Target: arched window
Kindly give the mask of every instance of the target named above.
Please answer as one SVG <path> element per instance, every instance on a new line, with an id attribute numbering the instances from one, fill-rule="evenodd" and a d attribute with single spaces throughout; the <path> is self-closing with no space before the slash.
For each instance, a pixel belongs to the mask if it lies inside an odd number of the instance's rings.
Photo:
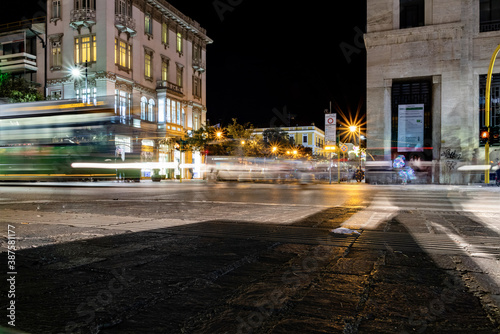
<path id="1" fill-rule="evenodd" d="M 154 113 L 155 101 L 152 99 L 149 100 L 148 109 L 148 121 L 153 122 L 154 122 Z"/>

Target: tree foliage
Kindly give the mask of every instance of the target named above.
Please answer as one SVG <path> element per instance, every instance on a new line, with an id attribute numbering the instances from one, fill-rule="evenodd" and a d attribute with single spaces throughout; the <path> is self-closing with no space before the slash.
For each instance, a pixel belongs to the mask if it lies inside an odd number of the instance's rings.
<path id="1" fill-rule="evenodd" d="M 40 101 L 44 99 L 43 95 L 37 90 L 35 86 L 27 81 L 21 77 L 14 77 L 8 73 L 3 73 L 5 74 L 0 74 L 0 98 L 4 98 L 8 99 L 10 103 Z"/>
<path id="2" fill-rule="evenodd" d="M 312 156 L 312 149 L 294 145 L 293 139 L 290 139 L 288 133 L 278 128 L 265 130 L 263 138 L 259 138 L 254 135 L 254 127 L 251 123 L 239 124 L 235 118 L 232 123 L 223 128 L 212 126 L 208 124 L 198 129 L 185 134 L 182 138 L 172 139 L 174 145 L 184 151 L 192 150 L 201 152 L 206 155 L 227 156 L 238 156 L 259 157 L 274 156 L 295 157 Z M 275 145 L 279 146 L 279 150 L 273 152 L 271 148 Z M 292 154 L 293 151 L 299 152 L 296 154 Z"/>

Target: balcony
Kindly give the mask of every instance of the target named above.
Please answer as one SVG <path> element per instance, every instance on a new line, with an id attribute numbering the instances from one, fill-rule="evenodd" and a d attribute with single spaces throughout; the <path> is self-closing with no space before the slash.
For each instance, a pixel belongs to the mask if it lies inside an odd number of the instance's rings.
<path id="1" fill-rule="evenodd" d="M 136 35 L 137 34 L 135 20 L 131 17 L 127 15 L 119 14 L 115 14 L 115 27 L 118 29 L 120 33 L 124 32 L 128 34 L 132 37 Z"/>
<path id="2" fill-rule="evenodd" d="M 26 53 L 15 53 L 17 54 L 12 54 L 0 56 L 0 73 L 12 73 L 28 71 L 32 71 L 37 72 L 36 56 Z"/>
<path id="3" fill-rule="evenodd" d="M 82 9 L 78 10 L 71 10 L 70 15 L 71 13 L 71 17 L 70 26 L 74 29 L 79 30 L 83 27 L 89 28 L 89 29 L 94 25 L 96 24 L 96 14 L 95 10 L 91 9 Z"/>
<path id="4" fill-rule="evenodd" d="M 175 93 L 175 94 L 183 96 L 183 89 L 182 87 L 168 81 L 162 80 L 161 81 L 157 81 L 156 89 L 159 90 L 165 89 L 170 93 Z"/>
<path id="5" fill-rule="evenodd" d="M 193 59 L 192 64 L 193 68 L 197 71 L 203 73 L 206 69 L 206 67 L 205 62 L 204 62 L 200 59 Z"/>

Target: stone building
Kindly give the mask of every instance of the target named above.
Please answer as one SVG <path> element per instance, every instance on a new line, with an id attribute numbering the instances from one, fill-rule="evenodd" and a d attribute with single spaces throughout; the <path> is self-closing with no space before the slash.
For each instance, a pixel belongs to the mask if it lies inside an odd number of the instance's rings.
<path id="1" fill-rule="evenodd" d="M 139 129 L 134 138 L 119 138 L 123 150 L 141 150 L 142 160 L 201 164 L 201 154 L 194 152 L 184 152 L 174 145 L 173 139 L 179 138 L 187 131 L 196 130 L 206 122 L 206 48 L 212 41 L 200 25 L 163 0 L 123 0 L 107 1 L 85 0 L 47 0 L 47 54 L 46 93 L 49 99 L 66 99 L 77 98 L 92 102 L 98 96 L 114 97 L 115 112 L 135 128 Z M 79 76 L 71 75 L 75 68 L 81 72 Z M 45 77 L 39 73 L 38 79 Z M 181 171 L 175 170 L 176 176 Z"/>
<path id="2" fill-rule="evenodd" d="M 367 53 L 367 151 L 375 160 L 387 163 L 371 163 L 378 168 L 367 169 L 367 182 L 398 182 L 390 162 L 400 155 L 404 155 L 407 161 L 418 161 L 418 173 L 422 182 L 461 184 L 481 181 L 485 172 L 463 172 L 461 166 L 485 164 L 484 141 L 480 140 L 480 131 L 484 126 L 484 97 L 486 77 L 491 56 L 500 41 L 500 0 L 367 0 L 367 31 L 365 35 L 365 42 Z M 498 143 L 498 128 L 500 124 L 500 75 L 493 75 L 492 91 L 490 160 L 494 166 L 500 157 Z M 496 68 L 494 73 L 500 73 L 500 68 Z"/>

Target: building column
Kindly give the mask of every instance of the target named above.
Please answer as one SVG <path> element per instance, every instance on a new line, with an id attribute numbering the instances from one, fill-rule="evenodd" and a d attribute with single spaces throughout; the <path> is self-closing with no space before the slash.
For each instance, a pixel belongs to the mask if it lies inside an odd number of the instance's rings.
<path id="1" fill-rule="evenodd" d="M 441 183 L 442 178 L 441 175 L 441 165 L 440 161 L 441 145 L 441 94 L 442 88 L 441 79 L 441 75 L 436 75 L 432 77 L 432 148 L 432 174 L 431 183 Z"/>
<path id="2" fill-rule="evenodd" d="M 391 97 L 392 91 L 392 79 L 384 79 L 384 100 L 383 105 L 384 125 L 385 123 L 384 130 L 383 139 L 384 157 L 384 161 L 391 161 L 392 159 L 391 153 L 392 143 L 391 141 L 392 137 L 392 95 Z"/>

